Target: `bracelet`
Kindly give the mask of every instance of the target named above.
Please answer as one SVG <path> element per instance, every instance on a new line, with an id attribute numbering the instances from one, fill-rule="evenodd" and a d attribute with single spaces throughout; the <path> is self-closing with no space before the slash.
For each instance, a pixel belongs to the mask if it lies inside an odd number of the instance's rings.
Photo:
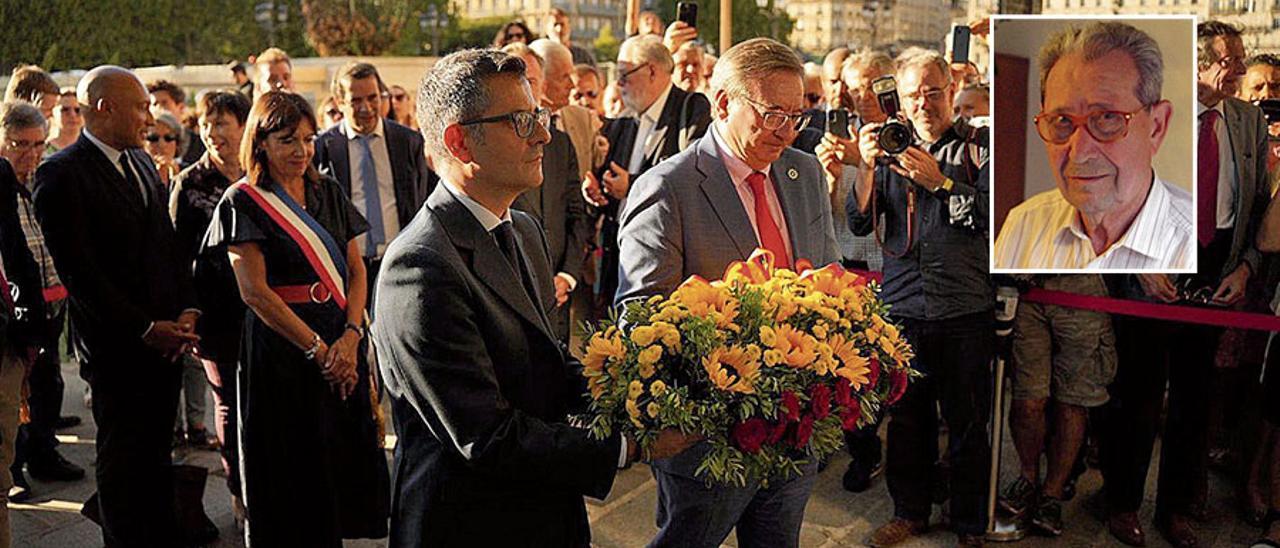
<path id="1" fill-rule="evenodd" d="M 317 334 L 313 334 L 312 345 L 304 351 L 304 355 L 307 360 L 314 360 L 320 349 L 322 342 L 321 337 Z"/>
<path id="2" fill-rule="evenodd" d="M 365 335 L 365 331 L 364 328 L 356 324 L 347 322 L 344 329 L 353 331 L 357 334 L 358 338 L 363 339 Z"/>

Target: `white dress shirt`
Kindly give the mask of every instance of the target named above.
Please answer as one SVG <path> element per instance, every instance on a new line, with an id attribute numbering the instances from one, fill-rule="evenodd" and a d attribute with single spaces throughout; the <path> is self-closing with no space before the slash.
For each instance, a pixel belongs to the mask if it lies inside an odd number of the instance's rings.
<path id="1" fill-rule="evenodd" d="M 464 193 L 452 183 L 442 180 L 441 182 L 450 193 L 461 202 L 464 206 L 482 226 L 486 232 L 491 234 L 501 223 L 512 223 L 509 207 L 500 217 Z M 620 436 L 621 442 L 617 468 L 626 468 L 628 448 L 626 436 Z"/>
<path id="2" fill-rule="evenodd" d="M 96 137 L 85 128 L 83 133 L 89 141 L 95 145 L 107 158 L 118 173 L 127 180 L 128 178 L 123 169 L 120 163 L 120 157 L 124 152 L 108 145 Z M 129 163 L 134 172 L 133 175 L 137 184 L 144 205 L 149 205 L 149 194 L 143 181 L 142 175 L 138 171 L 138 167 L 131 159 Z"/>
<path id="3" fill-rule="evenodd" d="M 634 175 L 639 172 L 645 158 L 651 154 L 658 144 L 658 138 L 655 129 L 674 84 L 669 84 L 666 88 L 649 107 L 646 111 L 637 115 L 639 125 L 628 168 L 628 172 Z"/>
<path id="4" fill-rule="evenodd" d="M 993 255 L 996 269 L 1033 270 L 1038 271 L 1066 269 L 1084 271 L 1194 271 L 1196 254 L 1195 217 L 1189 192 L 1153 176 L 1153 184 L 1140 211 L 1124 234 L 1102 254 L 1096 254 L 1078 212 L 1056 188 L 1036 195 L 1011 210 L 996 241 Z"/>
<path id="5" fill-rule="evenodd" d="M 722 138 L 718 135 L 719 125 L 713 123 L 709 133 L 715 144 L 720 157 L 731 179 L 748 217 L 758 242 L 762 242 L 755 210 L 755 196 L 746 178 L 756 171 L 728 150 Z M 773 184 L 770 166 L 766 166 L 762 172 L 765 176 L 764 186 L 768 208 L 785 244 L 788 256 L 794 260 L 795 256 L 789 236 L 789 232 L 776 190 Z"/>
<path id="6" fill-rule="evenodd" d="M 383 121 L 379 119 L 377 126 L 371 134 L 370 150 L 375 166 L 384 234 L 383 242 L 373 254 L 377 258 L 381 258 L 387 246 L 400 231 L 400 226 L 396 206 L 393 175 L 387 145 Z M 357 139 L 365 138 L 363 134 L 358 133 L 348 120 L 342 120 L 341 125 L 341 132 L 348 140 L 347 149 L 351 186 L 351 200 L 356 209 L 367 219 L 369 218 L 364 188 L 359 179 L 364 158 L 363 145 Z M 362 255 L 366 255 L 365 251 L 370 243 L 369 235 L 357 238 L 357 245 Z"/>
<path id="7" fill-rule="evenodd" d="M 1214 110 L 1219 113 L 1214 127 L 1218 142 L 1219 167 L 1215 229 L 1225 229 L 1234 227 L 1236 216 L 1235 212 L 1236 196 L 1238 189 L 1237 173 L 1235 160 L 1226 123 L 1224 108 L 1224 101 L 1220 101 L 1212 107 L 1206 107 L 1197 100 L 1197 129 L 1199 125 L 1200 116 L 1207 110 Z"/>

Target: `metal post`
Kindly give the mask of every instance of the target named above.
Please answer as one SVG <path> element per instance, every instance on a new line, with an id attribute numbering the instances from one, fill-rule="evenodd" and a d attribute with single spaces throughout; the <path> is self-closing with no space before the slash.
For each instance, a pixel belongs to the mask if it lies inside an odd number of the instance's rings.
<path id="1" fill-rule="evenodd" d="M 732 4 L 733 0 L 720 0 L 719 9 L 720 16 L 719 25 L 720 48 L 718 54 L 722 55 L 733 45 L 732 32 Z"/>
<path id="2" fill-rule="evenodd" d="M 1001 521 L 996 512 L 1003 438 L 1004 412 L 1004 378 L 1005 358 L 998 354 L 995 360 L 995 383 L 993 395 L 991 454 L 987 510 L 988 526 L 986 534 L 987 540 L 995 542 L 1010 542 L 1024 539 L 1026 532 L 1017 521 Z"/>

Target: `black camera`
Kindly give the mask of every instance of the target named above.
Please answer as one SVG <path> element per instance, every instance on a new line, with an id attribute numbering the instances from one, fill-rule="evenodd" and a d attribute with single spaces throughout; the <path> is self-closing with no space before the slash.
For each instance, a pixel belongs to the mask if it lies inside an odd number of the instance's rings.
<path id="1" fill-rule="evenodd" d="M 877 144 L 881 150 L 891 156 L 902 153 L 915 142 L 915 136 L 912 127 L 906 122 L 898 118 L 900 107 L 900 102 L 896 87 L 896 80 L 891 76 L 884 76 L 872 81 L 872 90 L 876 95 L 881 111 L 887 115 L 888 119 L 877 132 Z"/>
<path id="2" fill-rule="evenodd" d="M 1280 99 L 1262 99 L 1253 103 L 1263 111 L 1267 124 L 1270 124 L 1280 122 Z"/>

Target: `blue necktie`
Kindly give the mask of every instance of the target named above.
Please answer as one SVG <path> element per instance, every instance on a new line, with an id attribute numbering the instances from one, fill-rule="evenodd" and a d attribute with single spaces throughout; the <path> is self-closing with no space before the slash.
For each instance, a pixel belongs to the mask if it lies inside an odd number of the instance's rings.
<path id="1" fill-rule="evenodd" d="M 381 204 L 378 180 L 370 143 L 377 135 L 365 135 L 356 139 L 361 143 L 363 151 L 359 174 L 359 181 L 364 194 L 366 208 L 366 216 L 370 226 L 367 245 L 364 253 L 365 257 L 374 258 L 378 256 L 378 246 L 385 243 L 385 231 L 382 216 Z"/>

